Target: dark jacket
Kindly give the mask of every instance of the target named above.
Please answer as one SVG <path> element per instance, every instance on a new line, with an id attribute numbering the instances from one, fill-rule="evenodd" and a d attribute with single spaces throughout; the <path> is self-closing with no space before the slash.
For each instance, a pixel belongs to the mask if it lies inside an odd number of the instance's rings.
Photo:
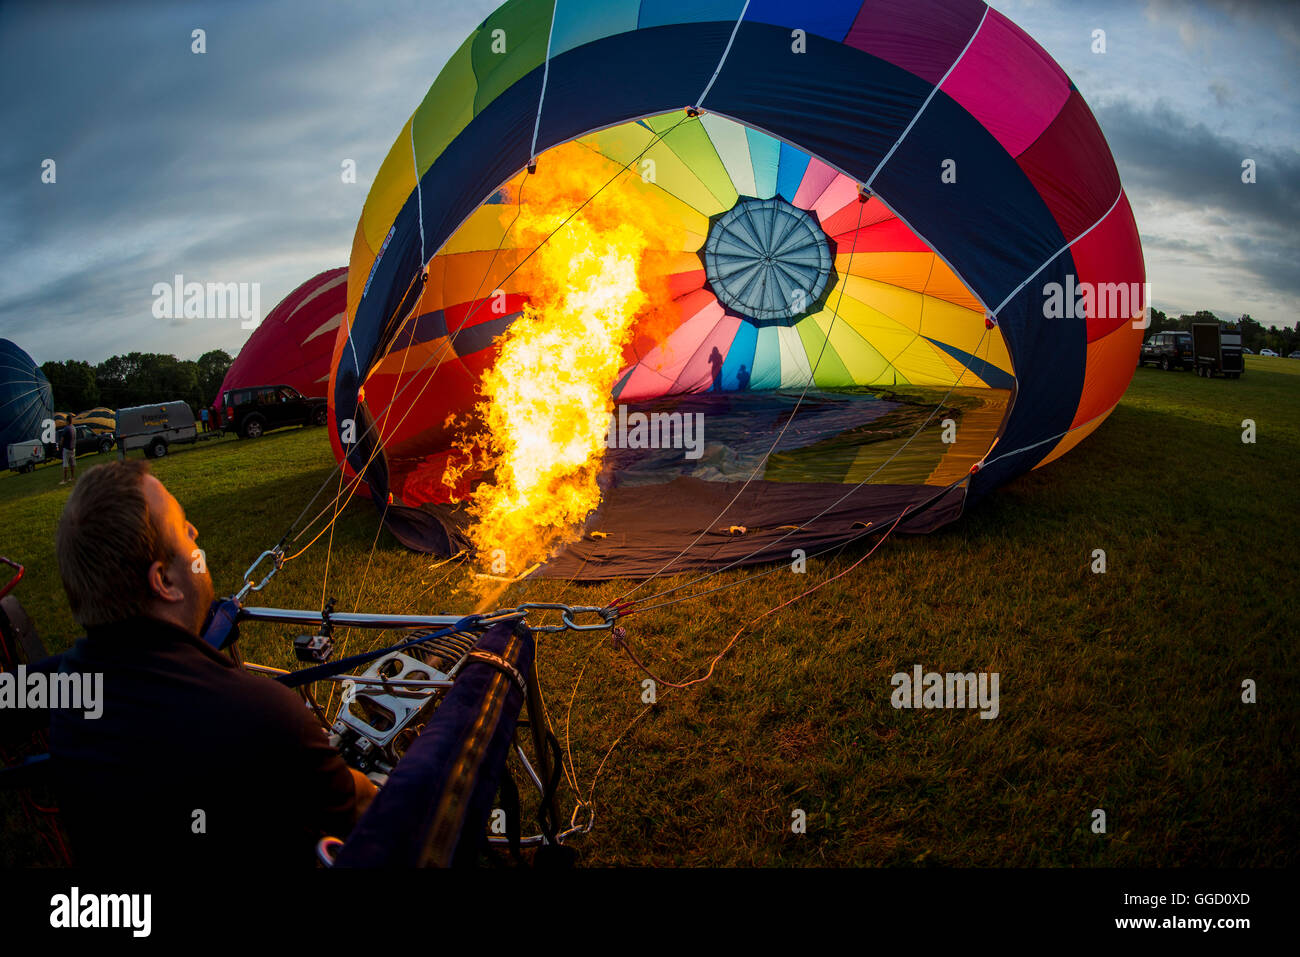
<path id="1" fill-rule="evenodd" d="M 352 775 L 299 695 L 265 677 L 247 672 L 188 632 L 158 620 L 141 618 L 93 630 L 63 657 L 62 672 L 103 673 L 102 716 L 89 720 L 82 711 L 59 710 L 51 716 L 51 749 L 57 791 L 76 864 L 113 866 L 252 867 L 311 866 L 316 839 L 327 833 L 345 837 L 354 820 L 356 800 Z"/>

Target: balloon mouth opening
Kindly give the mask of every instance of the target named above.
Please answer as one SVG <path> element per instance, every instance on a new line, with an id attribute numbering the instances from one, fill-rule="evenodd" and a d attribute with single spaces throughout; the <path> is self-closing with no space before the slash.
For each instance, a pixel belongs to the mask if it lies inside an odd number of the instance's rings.
<path id="1" fill-rule="evenodd" d="M 755 325 L 790 324 L 821 309 L 836 280 L 834 242 L 826 234 L 815 214 L 795 206 L 779 196 L 767 199 L 742 196 L 731 208 L 711 218 L 708 234 L 699 254 L 704 266 L 707 284 L 721 305 Z"/>

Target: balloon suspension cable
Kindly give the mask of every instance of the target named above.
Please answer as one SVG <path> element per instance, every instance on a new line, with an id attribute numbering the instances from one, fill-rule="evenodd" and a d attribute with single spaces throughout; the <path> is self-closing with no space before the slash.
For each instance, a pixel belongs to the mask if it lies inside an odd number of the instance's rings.
<path id="1" fill-rule="evenodd" d="M 911 508 L 910 504 L 904 508 L 871 548 L 848 567 L 835 575 L 820 582 L 801 593 L 763 612 L 738 629 L 727 644 L 712 658 L 704 675 L 681 682 L 673 682 L 659 676 L 641 661 L 628 642 L 623 628 L 613 628 L 612 635 L 616 644 L 627 653 L 632 662 L 658 684 L 677 689 L 684 689 L 705 681 L 711 677 L 717 665 L 732 647 L 746 629 L 766 617 L 819 590 L 826 585 L 837 580 L 856 568 L 868 558 L 888 539 Z M 837 547 L 842 548 L 847 545 L 847 541 Z"/>

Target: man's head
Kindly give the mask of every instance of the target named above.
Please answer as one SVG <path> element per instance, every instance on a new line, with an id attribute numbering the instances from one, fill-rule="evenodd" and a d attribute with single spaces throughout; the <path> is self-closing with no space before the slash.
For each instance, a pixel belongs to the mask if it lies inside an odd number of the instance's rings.
<path id="1" fill-rule="evenodd" d="M 196 545 L 197 531 L 186 519 L 181 505 L 149 471 L 147 464 L 139 460 L 107 463 L 91 470 L 80 478 L 65 507 L 57 533 L 58 564 L 74 617 L 86 628 L 110 624 L 138 615 L 146 615 L 178 625 L 197 635 L 214 594 L 210 575 Z"/>

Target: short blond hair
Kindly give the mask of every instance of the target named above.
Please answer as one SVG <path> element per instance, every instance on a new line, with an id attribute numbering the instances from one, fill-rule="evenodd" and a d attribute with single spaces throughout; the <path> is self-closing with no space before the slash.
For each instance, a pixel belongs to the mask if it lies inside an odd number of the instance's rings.
<path id="1" fill-rule="evenodd" d="M 115 623 L 145 613 L 154 596 L 148 582 L 148 570 L 156 560 L 168 565 L 176 557 L 155 517 L 151 514 L 144 489 L 144 478 L 151 473 L 146 462 L 135 460 L 109 463 L 87 470 L 77 482 L 63 510 L 56 535 L 59 570 L 74 618 L 85 628 Z"/>

